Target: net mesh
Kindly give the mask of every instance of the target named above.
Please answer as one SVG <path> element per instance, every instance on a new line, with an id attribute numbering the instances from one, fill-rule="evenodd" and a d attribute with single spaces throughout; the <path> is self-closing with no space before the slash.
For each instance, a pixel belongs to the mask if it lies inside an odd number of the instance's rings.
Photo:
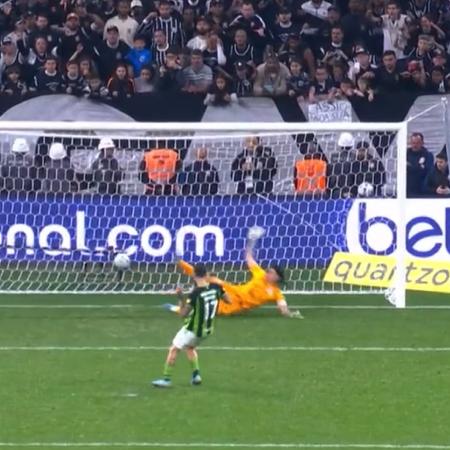
<path id="1" fill-rule="evenodd" d="M 323 272 L 335 251 L 346 250 L 347 221 L 354 197 L 396 197 L 396 133 L 383 131 L 325 132 L 312 128 L 309 132 L 294 133 L 190 132 L 156 133 L 120 130 L 108 134 L 94 130 L 84 133 L 45 131 L 0 132 L 1 177 L 0 182 L 0 256 L 1 260 L 0 290 L 8 292 L 168 292 L 189 282 L 174 264 L 178 256 L 191 262 L 204 261 L 214 273 L 231 282 L 244 282 L 248 276 L 244 262 L 244 250 L 247 231 L 253 225 L 263 226 L 267 233 L 256 248 L 256 257 L 263 266 L 276 264 L 287 268 L 286 292 L 362 292 L 360 288 L 322 282 Z M 132 263 L 128 270 L 120 271 L 112 264 L 117 252 L 127 252 Z M 114 146 L 100 149 L 111 138 Z"/>

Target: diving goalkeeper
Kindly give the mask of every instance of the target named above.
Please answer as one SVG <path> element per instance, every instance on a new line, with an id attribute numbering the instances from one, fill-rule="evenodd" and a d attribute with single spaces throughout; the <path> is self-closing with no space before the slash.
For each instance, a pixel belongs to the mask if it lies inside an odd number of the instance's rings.
<path id="1" fill-rule="evenodd" d="M 253 250 L 257 240 L 264 235 L 264 230 L 259 227 L 253 227 L 249 230 L 246 248 L 246 262 L 250 271 L 252 276 L 251 280 L 246 283 L 237 285 L 224 281 L 213 276 L 209 276 L 209 281 L 222 287 L 228 298 L 230 303 L 219 302 L 217 314 L 222 315 L 231 315 L 236 314 L 259 307 L 270 302 L 275 302 L 281 314 L 287 317 L 295 317 L 302 318 L 301 313 L 297 310 L 292 312 L 288 306 L 280 287 L 284 280 L 284 272 L 279 266 L 273 266 L 266 271 L 258 265 L 253 256 Z M 181 259 L 178 264 L 185 274 L 192 276 L 194 275 L 194 267 Z"/>

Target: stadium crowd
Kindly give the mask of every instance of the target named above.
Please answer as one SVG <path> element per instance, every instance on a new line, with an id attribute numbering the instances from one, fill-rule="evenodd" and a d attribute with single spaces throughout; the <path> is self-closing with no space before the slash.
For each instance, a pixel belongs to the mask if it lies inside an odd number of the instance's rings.
<path id="1" fill-rule="evenodd" d="M 179 91 L 205 95 L 205 104 L 223 105 L 236 101 L 241 96 L 278 96 L 285 95 L 308 100 L 361 97 L 371 101 L 378 91 L 395 91 L 403 89 L 423 93 L 444 93 L 450 90 L 450 71 L 447 51 L 450 40 L 450 0 L 300 0 L 156 0 L 3 0 L 0 4 L 0 30 L 1 42 L 0 65 L 1 93 L 20 96 L 29 92 L 50 93 L 64 93 L 96 99 L 105 98 L 121 100 L 142 92 Z"/>

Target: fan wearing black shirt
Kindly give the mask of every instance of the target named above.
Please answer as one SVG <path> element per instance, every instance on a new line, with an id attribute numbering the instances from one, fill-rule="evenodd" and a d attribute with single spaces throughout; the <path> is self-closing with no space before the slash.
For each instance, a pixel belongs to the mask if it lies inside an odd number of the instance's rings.
<path id="1" fill-rule="evenodd" d="M 58 93 L 63 92 L 65 88 L 62 75 L 58 72 L 57 67 L 57 62 L 56 58 L 51 57 L 46 60 L 43 69 L 34 78 L 34 86 L 37 91 L 41 92 L 54 93 Z"/>
<path id="2" fill-rule="evenodd" d="M 240 28 L 246 30 L 250 43 L 254 45 L 258 50 L 262 51 L 271 40 L 270 34 L 263 19 L 257 14 L 255 12 L 254 6 L 250 0 L 244 0 L 241 7 L 241 13 L 231 22 L 230 27 L 232 29 Z"/>
<path id="3" fill-rule="evenodd" d="M 78 96 L 85 95 L 89 95 L 89 88 L 87 83 L 84 77 L 80 74 L 79 70 L 79 66 L 77 61 L 69 61 L 66 66 L 67 71 L 65 76 L 63 78 L 64 83 L 67 94 Z"/>
<path id="4" fill-rule="evenodd" d="M 325 99 L 329 100 L 333 98 L 336 90 L 333 86 L 333 82 L 327 70 L 326 66 L 322 65 L 316 68 L 315 76 L 310 88 L 309 93 L 309 101 L 312 102 L 320 101 Z"/>
<path id="5" fill-rule="evenodd" d="M 39 37 L 44 37 L 48 43 L 48 47 L 49 51 L 51 51 L 60 44 L 60 36 L 53 30 L 49 27 L 49 23 L 47 15 L 45 13 L 41 13 L 37 15 L 35 23 L 36 28 L 32 31 L 28 37 L 27 42 L 29 47 L 34 47 L 36 39 Z"/>
<path id="6" fill-rule="evenodd" d="M 243 29 L 236 29 L 234 36 L 234 42 L 231 47 L 229 51 L 228 64 L 229 62 L 230 67 L 234 64 L 239 61 L 256 65 L 258 61 L 255 61 L 255 50 L 253 46 L 248 42 L 248 37 L 247 32 Z"/>
<path id="7" fill-rule="evenodd" d="M 64 32 L 61 38 L 60 44 L 58 47 L 58 55 L 64 63 L 73 57 L 73 56 L 82 52 L 83 51 L 89 53 L 92 49 L 92 31 L 81 27 L 78 15 L 74 13 L 68 14 L 64 28 Z"/>
<path id="8" fill-rule="evenodd" d="M 100 74 L 102 79 L 108 79 L 112 74 L 118 63 L 123 62 L 130 49 L 128 45 L 123 41 L 119 39 L 119 31 L 117 26 L 111 26 L 106 31 L 106 39 L 102 41 L 94 47 L 94 51 Z"/>
<path id="9" fill-rule="evenodd" d="M 290 10 L 286 8 L 281 8 L 277 15 L 276 23 L 273 25 L 272 32 L 275 42 L 275 46 L 277 50 L 281 47 L 281 45 L 286 43 L 290 35 L 300 35 L 300 29 L 297 24 L 292 22 L 292 14 Z"/>
<path id="10" fill-rule="evenodd" d="M 382 59 L 382 66 L 377 69 L 375 73 L 375 82 L 377 87 L 381 90 L 387 92 L 392 92 L 396 91 L 401 88 L 402 84 L 402 80 L 400 71 L 397 64 L 397 59 L 394 51 L 390 50 L 385 52 L 384 53 Z"/>

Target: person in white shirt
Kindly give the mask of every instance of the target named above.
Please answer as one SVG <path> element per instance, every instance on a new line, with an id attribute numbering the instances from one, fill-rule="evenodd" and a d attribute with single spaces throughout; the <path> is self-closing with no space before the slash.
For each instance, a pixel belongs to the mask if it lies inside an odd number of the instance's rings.
<path id="1" fill-rule="evenodd" d="M 192 50 L 196 50 L 197 49 L 202 51 L 206 49 L 207 43 L 207 39 L 209 32 L 211 28 L 210 24 L 205 17 L 201 17 L 197 19 L 196 28 L 196 33 L 195 37 L 188 41 L 187 46 L 189 48 Z"/>
<path id="2" fill-rule="evenodd" d="M 386 14 L 382 15 L 383 41 L 383 52 L 391 50 L 395 52 L 397 59 L 401 59 L 405 57 L 404 51 L 409 37 L 408 28 L 408 16 L 404 14 L 401 14 L 400 8 L 396 1 L 389 1 L 386 7 Z"/>
<path id="3" fill-rule="evenodd" d="M 306 13 L 323 20 L 326 20 L 328 16 L 328 9 L 333 5 L 325 0 L 310 0 L 305 3 L 301 6 L 302 10 L 306 12 Z"/>
<path id="4" fill-rule="evenodd" d="M 133 39 L 136 33 L 138 26 L 138 22 L 130 16 L 130 4 L 128 0 L 119 0 L 117 7 L 117 12 L 118 14 L 107 21 L 104 28 L 104 39 L 106 39 L 106 30 L 114 26 L 118 28 L 120 40 L 124 41 L 127 44 L 131 47 L 133 46 Z"/>

